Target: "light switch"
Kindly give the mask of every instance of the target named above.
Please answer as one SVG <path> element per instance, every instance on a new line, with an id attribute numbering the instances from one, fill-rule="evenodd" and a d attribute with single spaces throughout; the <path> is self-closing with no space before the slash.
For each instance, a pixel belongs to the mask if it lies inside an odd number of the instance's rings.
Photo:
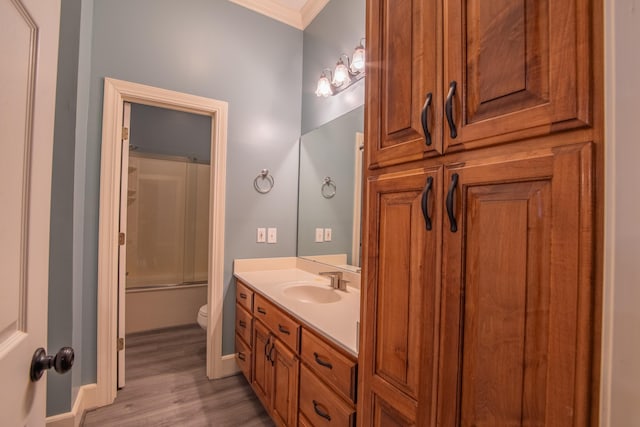
<path id="1" fill-rule="evenodd" d="M 277 243 L 277 228 L 268 228 L 267 231 L 267 243 L 272 243 L 270 244 Z"/>
<path id="2" fill-rule="evenodd" d="M 324 231 L 324 241 L 326 242 L 330 242 L 332 239 L 332 229 L 330 228 L 325 228 Z"/>
<path id="3" fill-rule="evenodd" d="M 322 228 L 316 228 L 315 231 L 315 242 L 323 242 L 324 240 L 324 229 Z"/>
<path id="4" fill-rule="evenodd" d="M 257 228 L 257 243 L 264 243 L 266 240 L 266 229 L 264 228 Z"/>

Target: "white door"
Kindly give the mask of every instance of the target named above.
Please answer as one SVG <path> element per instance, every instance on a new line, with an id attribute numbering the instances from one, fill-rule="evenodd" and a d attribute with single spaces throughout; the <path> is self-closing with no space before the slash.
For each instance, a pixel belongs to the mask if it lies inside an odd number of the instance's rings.
<path id="1" fill-rule="evenodd" d="M 0 0 L 0 111 L 0 371 L 0 424 L 8 426 L 40 426 L 45 424 L 46 373 L 38 383 L 30 381 L 30 367 L 33 354 L 38 347 L 46 347 L 47 325 L 49 236 L 53 135 L 60 0 Z"/>

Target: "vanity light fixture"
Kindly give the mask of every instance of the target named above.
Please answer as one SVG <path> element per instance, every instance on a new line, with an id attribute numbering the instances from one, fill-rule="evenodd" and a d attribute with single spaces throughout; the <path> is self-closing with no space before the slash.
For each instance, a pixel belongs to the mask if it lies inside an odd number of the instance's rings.
<path id="1" fill-rule="evenodd" d="M 317 84 L 316 95 L 319 97 L 327 97 L 341 92 L 365 76 L 365 49 L 363 43 L 365 39 L 363 38 L 355 49 L 351 58 L 346 54 L 341 54 L 333 71 L 327 68 L 323 70 Z M 346 57 L 346 64 L 342 59 Z"/>

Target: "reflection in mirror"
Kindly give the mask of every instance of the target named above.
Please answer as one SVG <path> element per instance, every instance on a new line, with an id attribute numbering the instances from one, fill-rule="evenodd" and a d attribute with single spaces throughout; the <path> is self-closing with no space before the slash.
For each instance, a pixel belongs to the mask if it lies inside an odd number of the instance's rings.
<path id="1" fill-rule="evenodd" d="M 364 121 L 364 107 L 362 106 L 302 136 L 300 142 L 299 198 L 298 215 L 298 231 L 297 254 L 301 257 L 343 268 L 359 271 L 360 261 L 360 223 L 362 176 L 362 153 Z"/>

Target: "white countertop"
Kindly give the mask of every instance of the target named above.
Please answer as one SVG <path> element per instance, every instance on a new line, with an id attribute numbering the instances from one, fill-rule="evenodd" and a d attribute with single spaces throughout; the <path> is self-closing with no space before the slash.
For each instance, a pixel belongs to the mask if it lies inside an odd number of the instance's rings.
<path id="1" fill-rule="evenodd" d="M 266 297 L 273 303 L 301 320 L 303 324 L 326 338 L 355 357 L 358 355 L 357 323 L 360 316 L 360 293 L 358 289 L 348 286 L 346 291 L 334 290 L 342 297 L 339 301 L 328 303 L 317 303 L 303 302 L 285 295 L 281 290 L 295 282 L 311 282 L 320 286 L 329 286 L 329 279 L 308 272 L 298 268 L 285 268 L 281 269 L 234 272 L 234 276 L 253 289 Z"/>

